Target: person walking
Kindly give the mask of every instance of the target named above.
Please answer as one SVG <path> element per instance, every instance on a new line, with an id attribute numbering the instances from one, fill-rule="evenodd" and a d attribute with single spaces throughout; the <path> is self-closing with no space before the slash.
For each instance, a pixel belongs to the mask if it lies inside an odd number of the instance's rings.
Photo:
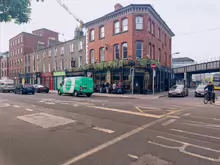
<path id="1" fill-rule="evenodd" d="M 109 93 L 109 89 L 110 85 L 107 81 L 105 86 L 106 90 L 106 93 Z"/>

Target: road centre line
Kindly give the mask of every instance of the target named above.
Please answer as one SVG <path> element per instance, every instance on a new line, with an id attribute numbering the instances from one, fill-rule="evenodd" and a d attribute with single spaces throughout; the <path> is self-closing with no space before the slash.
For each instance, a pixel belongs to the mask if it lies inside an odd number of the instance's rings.
<path id="1" fill-rule="evenodd" d="M 187 113 L 182 116 L 188 116 L 192 114 L 189 113 Z"/>
<path id="2" fill-rule="evenodd" d="M 93 127 L 93 129 L 104 132 L 110 134 L 114 133 L 115 131 L 108 129 L 97 127 Z"/>
<path id="3" fill-rule="evenodd" d="M 122 135 L 111 140 L 98 146 L 87 151 L 77 156 L 72 158 L 66 162 L 61 165 L 70 165 L 81 160 L 94 154 L 95 153 L 100 151 L 121 141 L 135 134 L 156 124 L 165 120 L 167 118 L 161 118 L 159 119 L 158 119 L 154 121 L 142 126 L 135 129 Z"/>
<path id="4" fill-rule="evenodd" d="M 220 137 L 211 136 L 203 134 L 195 133 L 182 130 L 174 129 L 169 129 L 172 131 L 184 133 L 198 136 L 201 136 L 214 139 L 220 140 Z"/>
<path id="5" fill-rule="evenodd" d="M 103 110 L 116 112 L 128 114 L 140 116 L 149 117 L 156 118 L 160 118 L 164 116 L 162 115 L 156 115 L 144 113 L 129 111 L 130 110 L 125 110 L 110 108 L 103 107 L 93 106 L 88 106 L 89 108 L 102 109 Z"/>
<path id="6" fill-rule="evenodd" d="M 131 154 L 128 154 L 128 158 L 129 157 L 136 160 L 140 158 L 139 157 Z"/>

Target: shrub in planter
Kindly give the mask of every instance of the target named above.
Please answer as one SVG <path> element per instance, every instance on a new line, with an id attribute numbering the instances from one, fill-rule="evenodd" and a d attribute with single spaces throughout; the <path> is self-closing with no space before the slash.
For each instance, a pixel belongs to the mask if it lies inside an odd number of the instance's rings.
<path id="1" fill-rule="evenodd" d="M 146 59 L 140 59 L 140 66 L 142 67 L 146 67 L 148 62 L 148 60 Z"/>
<path id="2" fill-rule="evenodd" d="M 129 64 L 129 60 L 125 59 L 124 61 L 123 59 L 123 66 L 128 66 Z"/>
<path id="3" fill-rule="evenodd" d="M 123 60 L 119 60 L 119 68 L 123 68 L 124 64 L 123 66 Z"/>

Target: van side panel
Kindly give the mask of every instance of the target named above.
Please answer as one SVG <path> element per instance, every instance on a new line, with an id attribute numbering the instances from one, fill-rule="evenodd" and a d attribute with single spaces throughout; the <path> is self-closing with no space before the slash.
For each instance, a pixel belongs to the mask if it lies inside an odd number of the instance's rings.
<path id="1" fill-rule="evenodd" d="M 75 87 L 75 81 L 77 81 L 73 78 L 67 78 L 65 82 L 64 89 L 65 89 L 65 93 L 72 94 L 74 93 Z"/>

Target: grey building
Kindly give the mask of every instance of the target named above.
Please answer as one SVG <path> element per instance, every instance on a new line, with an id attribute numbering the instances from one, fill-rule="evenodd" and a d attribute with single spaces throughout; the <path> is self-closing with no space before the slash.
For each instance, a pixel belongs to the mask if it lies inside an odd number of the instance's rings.
<path id="1" fill-rule="evenodd" d="M 28 83 L 34 83 L 49 84 L 43 81 L 53 81 L 49 77 L 53 77 L 53 72 L 64 71 L 67 69 L 71 69 L 72 68 L 71 63 L 75 63 L 74 69 L 75 68 L 80 68 L 84 66 L 86 61 L 86 55 L 85 57 L 86 52 L 85 47 L 85 38 L 82 31 L 80 31 L 77 27 L 75 31 L 75 35 L 74 39 L 64 42 L 57 44 L 54 46 L 45 48 L 37 51 L 31 54 L 26 55 L 24 60 L 25 64 L 25 74 L 22 78 Z M 41 76 L 36 80 L 34 74 L 39 72 Z M 24 82 L 22 79 L 21 82 Z M 31 74 L 26 74 L 29 73 Z"/>
<path id="2" fill-rule="evenodd" d="M 8 52 L 0 53 L 0 79 L 4 78 L 8 78 L 8 64 L 9 52 L 7 51 Z"/>

